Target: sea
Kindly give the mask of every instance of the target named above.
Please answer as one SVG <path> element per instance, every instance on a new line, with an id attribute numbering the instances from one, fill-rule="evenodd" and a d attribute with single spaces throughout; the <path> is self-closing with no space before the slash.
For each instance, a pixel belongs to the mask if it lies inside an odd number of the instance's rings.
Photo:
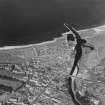
<path id="1" fill-rule="evenodd" d="M 63 33 L 68 31 L 69 30 L 65 28 L 64 25 L 65 22 L 71 25 L 76 29 L 78 30 L 85 29 L 102 25 L 105 25 L 105 0 L 0 0 L 0 47 L 9 46 L 18 46 L 32 44 L 36 44 L 44 42 L 53 40 L 54 38 L 61 37 Z"/>

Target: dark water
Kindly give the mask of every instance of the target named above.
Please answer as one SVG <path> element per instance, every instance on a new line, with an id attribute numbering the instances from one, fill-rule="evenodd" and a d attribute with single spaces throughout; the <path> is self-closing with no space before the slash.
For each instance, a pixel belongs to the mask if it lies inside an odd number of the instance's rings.
<path id="1" fill-rule="evenodd" d="M 0 0 L 0 46 L 13 45 L 20 45 L 32 43 L 36 43 L 44 41 L 51 40 L 55 37 L 58 37 L 62 35 L 59 33 L 63 32 L 68 31 L 64 28 L 63 23 L 66 22 L 69 24 L 71 24 L 77 29 L 81 29 L 93 27 L 105 24 L 105 0 Z"/>
<path id="2" fill-rule="evenodd" d="M 68 80 L 68 91 L 72 99 L 72 101 L 74 104 L 75 105 L 80 105 L 80 104 L 76 99 L 72 89 L 72 78 L 69 77 Z"/>

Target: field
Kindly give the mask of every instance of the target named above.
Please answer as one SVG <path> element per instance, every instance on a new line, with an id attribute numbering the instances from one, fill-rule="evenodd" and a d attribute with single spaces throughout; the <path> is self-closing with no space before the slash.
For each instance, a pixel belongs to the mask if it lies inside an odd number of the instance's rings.
<path id="1" fill-rule="evenodd" d="M 6 88 L 0 88 L 1 95 L 0 98 L 1 103 L 15 104 L 42 105 L 74 105 L 71 95 L 68 92 L 68 84 L 67 80 L 73 64 L 74 58 L 74 52 L 72 48 L 75 45 L 71 42 L 72 46 L 68 46 L 66 39 L 66 34 L 68 33 L 63 33 L 63 36 L 52 41 L 47 43 L 42 43 L 24 46 L 17 47 L 15 46 L 11 48 L 1 48 L 0 51 L 0 86 Z M 75 77 L 76 89 L 76 91 L 85 91 L 84 88 L 86 88 L 88 92 L 91 90 L 92 95 L 97 96 L 96 99 L 98 100 L 104 105 L 104 94 L 101 94 L 104 92 L 104 71 L 102 67 L 102 71 L 98 66 L 100 65 L 103 66 L 102 62 L 98 62 L 100 63 L 95 67 L 90 70 L 86 65 L 86 62 L 91 52 L 89 48 L 83 48 L 83 56 L 80 62 L 79 63 L 80 70 L 78 73 L 77 77 Z M 94 29 L 81 30 L 79 31 L 80 35 L 87 40 L 89 44 L 94 46 L 96 48 L 95 51 L 100 59 L 104 60 L 105 54 L 104 56 L 105 47 L 104 49 L 105 39 L 105 31 L 103 27 L 92 28 Z"/>

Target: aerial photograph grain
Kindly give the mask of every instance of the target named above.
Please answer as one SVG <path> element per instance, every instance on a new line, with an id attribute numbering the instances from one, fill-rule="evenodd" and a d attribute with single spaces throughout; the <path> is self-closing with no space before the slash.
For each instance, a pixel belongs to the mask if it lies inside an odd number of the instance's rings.
<path id="1" fill-rule="evenodd" d="M 105 105 L 105 0 L 0 0 L 0 105 Z"/>

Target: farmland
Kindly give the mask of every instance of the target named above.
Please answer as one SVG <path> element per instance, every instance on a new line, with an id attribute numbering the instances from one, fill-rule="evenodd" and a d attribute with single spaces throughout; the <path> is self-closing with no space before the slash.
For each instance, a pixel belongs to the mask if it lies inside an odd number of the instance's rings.
<path id="1" fill-rule="evenodd" d="M 0 51 L 0 85 L 5 87 L 7 87 L 3 89 L 1 88 L 0 90 L 1 94 L 0 99 L 1 103 L 23 104 L 34 105 L 74 105 L 71 95 L 68 92 L 68 86 L 67 79 L 71 70 L 73 64 L 74 58 L 75 53 L 71 47 L 75 45 L 72 41 L 71 44 L 72 46 L 68 46 L 68 44 L 66 40 L 66 32 L 63 36 L 52 41 L 47 43 L 43 43 L 17 47 L 15 45 L 13 48 L 7 49 L 3 49 L 3 47 Z M 92 95 L 91 96 L 95 95 L 94 96 L 100 103 L 104 105 L 104 88 L 104 68 L 100 68 L 97 66 L 103 65 L 102 59 L 104 62 L 104 54 L 105 32 L 103 28 L 102 29 L 98 27 L 98 28 L 79 31 L 80 35 L 88 41 L 91 45 L 95 46 L 95 52 L 96 56 L 100 59 L 98 64 L 94 67 L 90 69 L 91 68 L 88 68 L 86 64 L 89 59 L 90 54 L 94 52 L 87 48 L 83 48 L 83 55 L 81 60 L 79 63 L 80 70 L 79 71 L 77 77 L 75 77 L 76 89 L 74 93 L 76 94 L 76 91 L 84 91 L 85 94 L 85 88 L 87 92 L 91 91 Z M 10 87 L 11 91 L 8 91 Z M 89 36 L 91 33 L 92 37 Z M 79 100 L 78 97 L 77 100 Z"/>

